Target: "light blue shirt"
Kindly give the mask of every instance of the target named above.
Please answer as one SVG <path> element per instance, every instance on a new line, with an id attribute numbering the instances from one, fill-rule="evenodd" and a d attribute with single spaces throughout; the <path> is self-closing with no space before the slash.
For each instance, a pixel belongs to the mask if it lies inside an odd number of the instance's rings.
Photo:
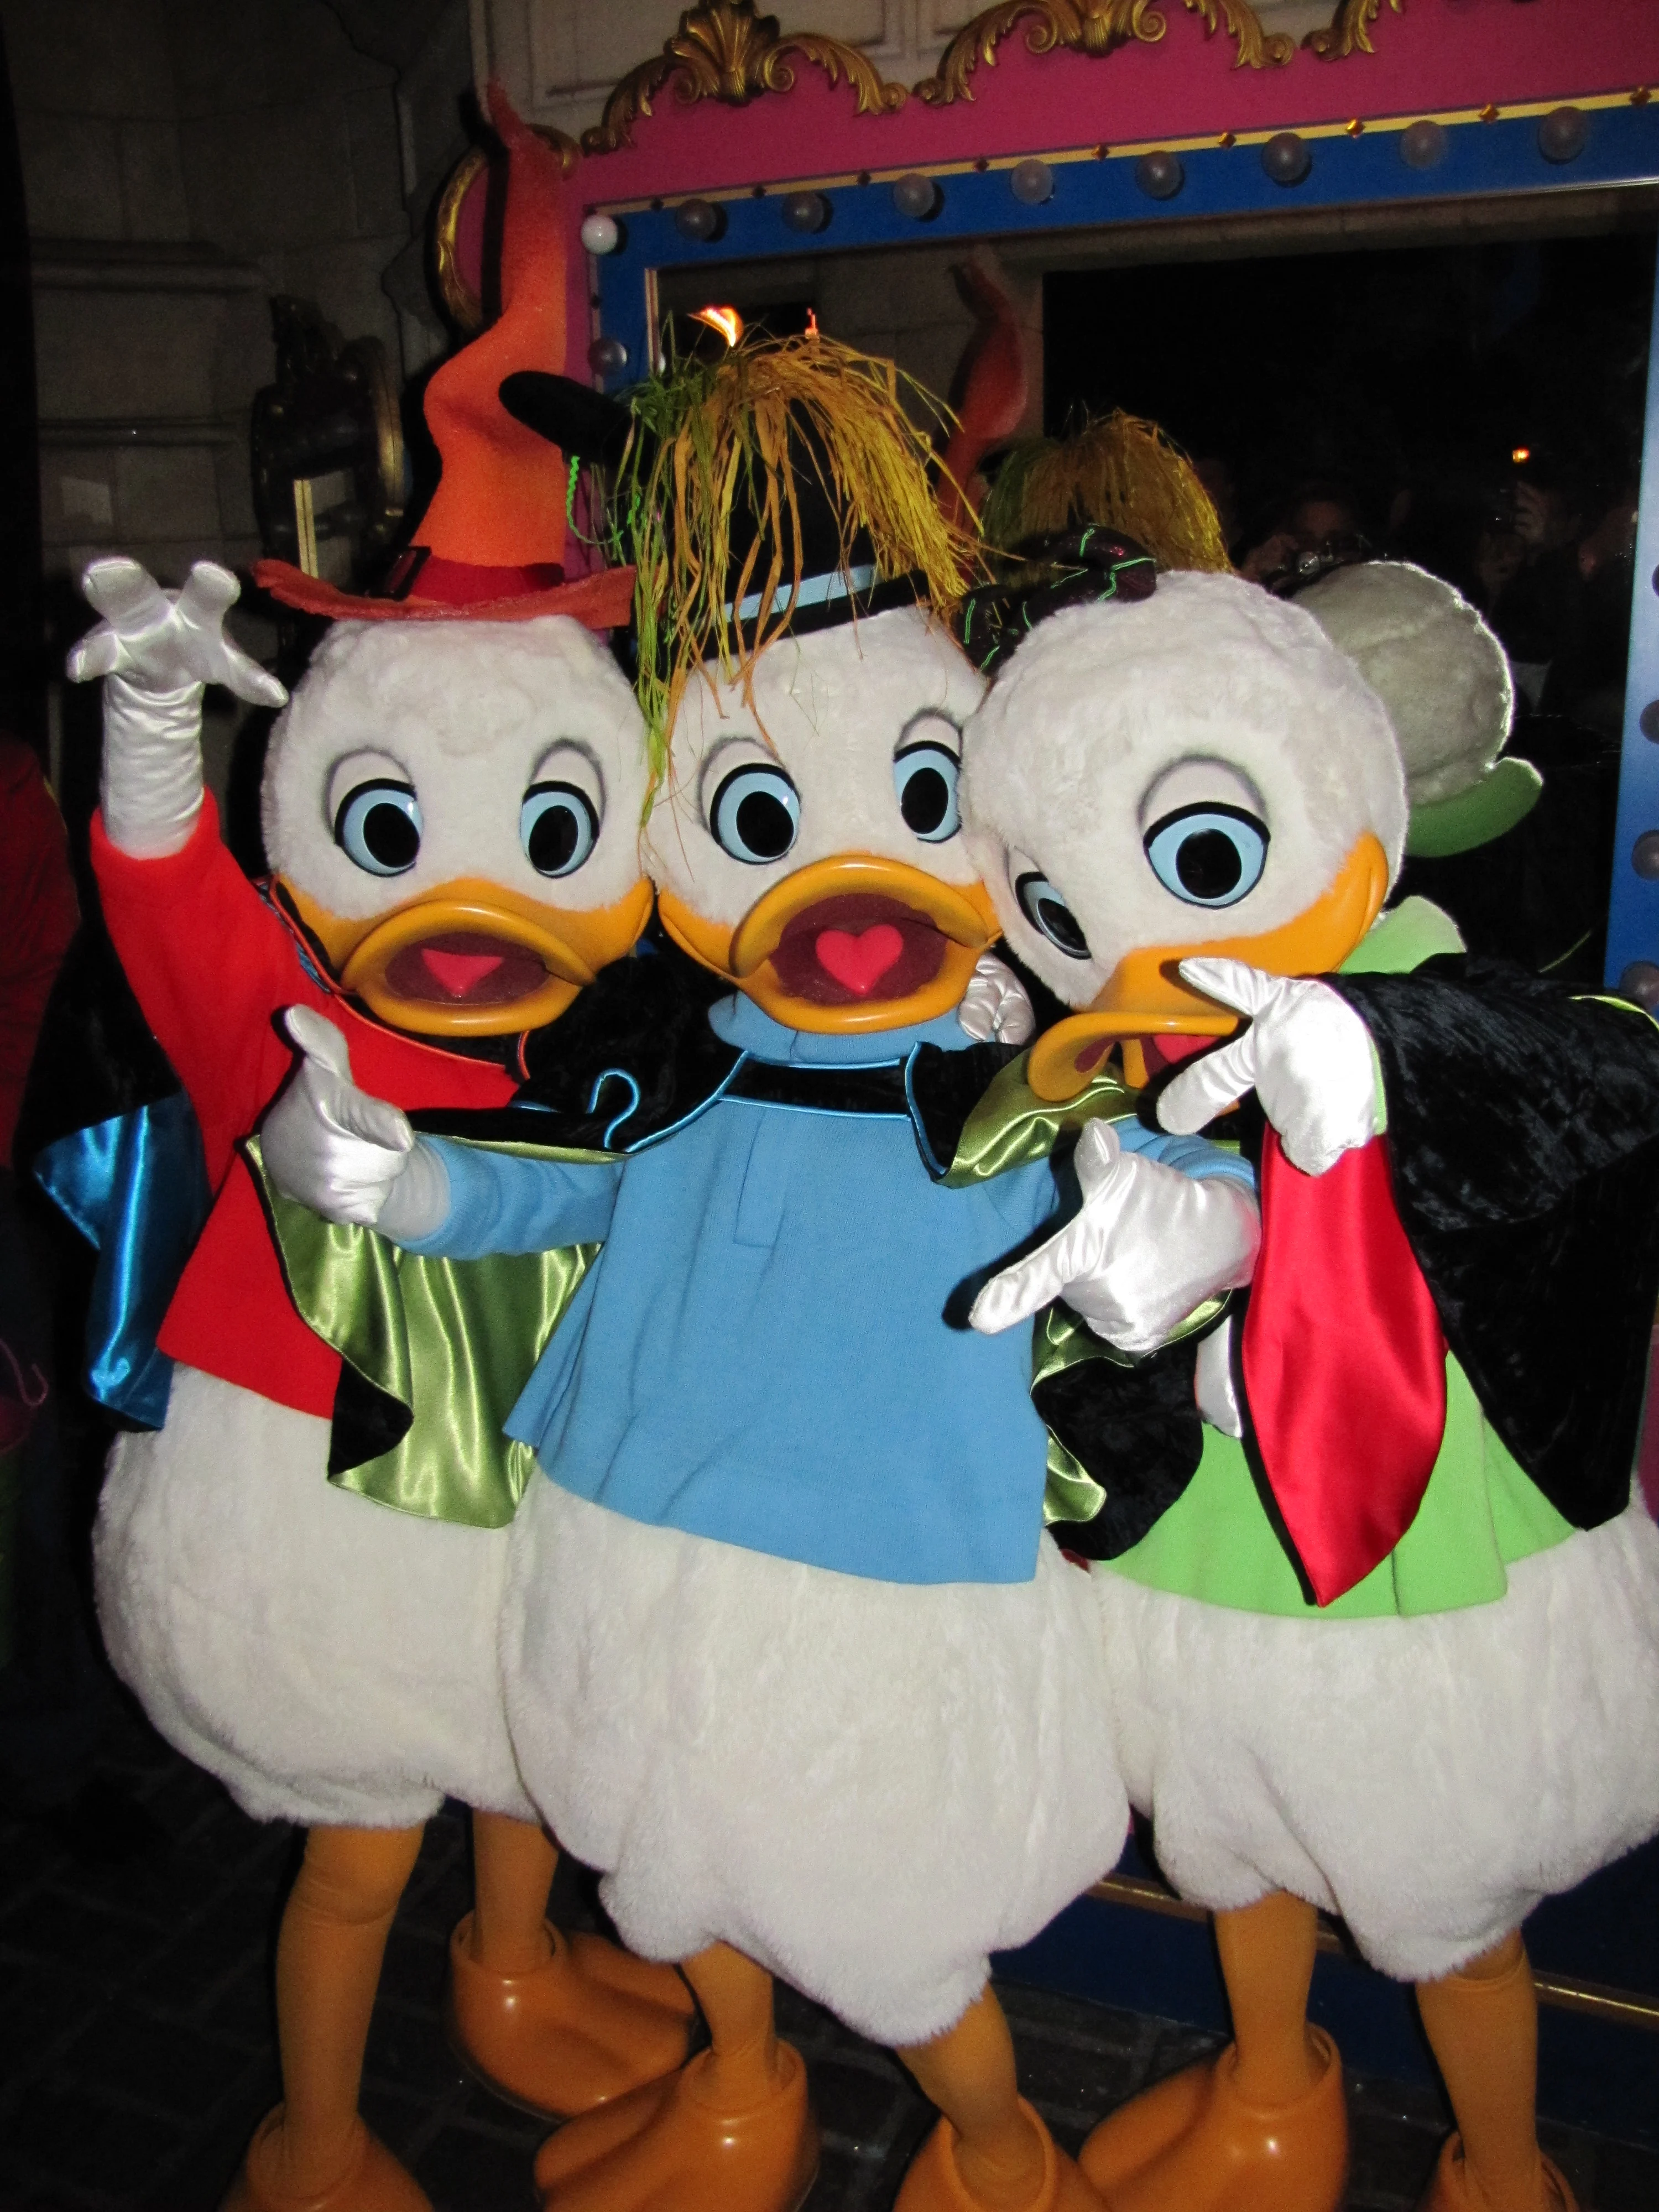
<path id="1" fill-rule="evenodd" d="M 965 1326 L 972 1292 L 1054 1214 L 1058 1194 L 1046 1161 L 957 1190 L 929 1180 L 909 1117 L 765 1104 L 725 1095 L 619 1164 L 561 1164 L 441 1144 L 452 1195 L 448 1221 L 414 1249 L 467 1257 L 603 1238 L 605 1246 L 507 1425 L 566 1489 L 628 1516 L 837 1571 L 898 1582 L 1019 1583 L 1034 1573 L 1046 1476 L 1047 1433 L 1030 1400 L 1030 1333 L 982 1337 Z M 713 1010 L 715 1030 L 757 1059 L 799 1066 L 893 1065 L 925 1042 L 959 1050 L 968 1043 L 954 1017 L 874 1036 L 817 1036 L 786 1030 L 741 997 Z M 1196 1139 L 1164 1137 L 1130 1121 L 1118 1125 L 1125 1144 L 1193 1172 L 1241 1172 L 1229 1156 Z"/>

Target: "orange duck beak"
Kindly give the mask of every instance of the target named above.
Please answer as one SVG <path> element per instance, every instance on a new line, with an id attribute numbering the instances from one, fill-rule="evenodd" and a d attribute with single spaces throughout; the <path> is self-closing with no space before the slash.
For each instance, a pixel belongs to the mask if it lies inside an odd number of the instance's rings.
<path id="1" fill-rule="evenodd" d="M 994 909 L 982 885 L 952 886 L 906 864 L 867 854 L 848 854 L 807 864 L 768 890 L 735 927 L 709 921 L 668 891 L 659 895 L 658 913 L 672 939 L 700 963 L 730 980 L 772 1018 L 787 1027 L 819 1034 L 899 1029 L 933 1019 L 957 1006 L 964 994 L 979 954 L 999 934 Z"/>
<path id="2" fill-rule="evenodd" d="M 356 921 L 335 917 L 296 888 L 277 878 L 286 902 L 321 951 L 343 989 L 362 999 L 379 1018 L 401 1030 L 436 1038 L 512 1034 L 544 1026 L 558 1018 L 603 967 L 629 951 L 650 916 L 651 890 L 643 878 L 612 906 L 589 910 L 557 908 L 484 880 L 457 879 L 386 914 Z"/>
<path id="3" fill-rule="evenodd" d="M 1368 831 L 1360 837 L 1328 890 L 1294 920 L 1259 935 L 1136 948 L 1124 957 L 1090 1007 L 1047 1030 L 1032 1048 L 1027 1079 L 1036 1096 L 1052 1103 L 1069 1102 L 1085 1089 L 1115 1043 L 1123 1043 L 1125 1079 L 1138 1087 L 1148 1079 L 1146 1040 L 1226 1036 L 1238 1025 L 1239 1015 L 1194 990 L 1180 978 L 1179 962 L 1201 955 L 1234 959 L 1273 973 L 1296 977 L 1334 972 L 1361 941 L 1379 912 L 1389 883 L 1386 856 L 1377 839 Z"/>

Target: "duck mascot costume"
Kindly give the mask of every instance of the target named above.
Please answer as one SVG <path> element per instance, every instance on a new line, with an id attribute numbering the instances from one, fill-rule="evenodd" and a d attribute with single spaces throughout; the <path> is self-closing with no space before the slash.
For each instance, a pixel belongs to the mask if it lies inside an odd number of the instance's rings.
<path id="1" fill-rule="evenodd" d="M 562 2130 L 537 2162 L 544 2204 L 562 2212 L 793 2212 L 810 2189 L 817 2154 L 801 2059 L 774 2034 L 770 1976 L 778 1972 L 902 2056 L 944 2115 L 902 2185 L 902 2212 L 1098 2212 L 1100 2200 L 1017 2094 L 1011 2040 L 987 1980 L 989 1951 L 1024 1940 L 1119 1854 L 1126 1809 L 1115 1776 L 1091 1584 L 1041 1533 L 1048 1440 L 1030 1401 L 1028 1346 L 965 1328 L 975 1287 L 1044 1224 L 1057 1202 L 1049 1164 L 963 1146 L 970 1109 L 1011 1053 L 970 1041 L 960 1018 L 996 921 L 957 829 L 961 731 L 982 689 L 941 617 L 960 599 L 973 551 L 942 520 L 890 368 L 811 337 L 689 363 L 633 396 L 613 495 L 639 569 L 640 683 L 661 768 L 645 843 L 665 932 L 727 992 L 693 1028 L 695 1086 L 643 1085 L 621 1066 L 590 1093 L 616 1163 L 575 1165 L 421 1139 L 407 1149 L 341 1134 L 362 1104 L 314 1059 L 264 1125 L 264 1165 L 281 1188 L 336 1218 L 377 1177 L 380 1230 L 415 1253 L 520 1251 L 603 1238 L 578 1304 L 509 1422 L 543 1468 L 517 1521 L 501 1649 L 514 1747 L 532 1793 L 562 1839 L 605 1873 L 604 1896 L 627 1941 L 648 1957 L 682 1962 L 712 2039 L 680 2074 Z M 1168 1320 L 1247 1271 L 1257 1233 L 1248 1175 L 1220 1148 L 1141 1130 L 1150 1167 L 1205 1200 L 1190 1281 L 1160 1285 Z M 514 379 L 513 405 L 562 438 L 569 390 Z"/>
<path id="2" fill-rule="evenodd" d="M 1080 2163 L 1115 2212 L 1334 2212 L 1344 2189 L 1347 2138 L 1338 2054 L 1305 2021 L 1318 1908 L 1339 1913 L 1373 1964 L 1413 1983 L 1456 2119 L 1425 2201 L 1434 2212 L 1571 2212 L 1571 2192 L 1535 2140 L 1536 2000 L 1518 1928 L 1530 1909 L 1659 1830 L 1659 1534 L 1630 1487 L 1659 1261 L 1659 1031 L 1644 1013 L 1465 956 L 1446 919 L 1420 900 L 1383 908 L 1407 836 L 1407 789 L 1389 712 L 1309 612 L 1226 574 L 1167 574 L 1140 599 L 1124 597 L 1097 532 L 972 612 L 969 653 L 995 679 L 966 737 L 964 835 L 1013 950 L 1075 1011 L 1032 1048 L 1029 1082 L 1057 1103 L 1084 1091 L 1117 1051 L 1147 1124 L 1234 1140 L 1259 1170 L 1262 1240 L 1248 1289 L 1194 1314 L 1162 1345 L 1093 1300 L 1085 1278 L 1095 1245 L 1157 1266 L 1164 1232 L 1134 1202 L 1142 1164 L 1099 1127 L 1079 1141 L 1085 1209 L 1062 1235 L 981 1294 L 975 1325 L 1001 1329 L 1062 1297 L 1097 1338 L 1039 1401 L 1092 1482 L 1065 1540 L 1093 1556 L 1121 1771 L 1176 1887 L 1212 1909 L 1236 2039 L 1218 2060 L 1166 2081 L 1102 2124 Z M 1376 641 L 1352 570 L 1344 626 Z"/>
<path id="3" fill-rule="evenodd" d="M 559 455 L 498 405 L 505 371 L 562 360 L 564 297 L 556 160 L 498 99 L 494 118 L 511 155 L 498 321 L 434 377 L 426 400 L 444 476 L 391 599 L 356 599 L 274 562 L 259 577 L 284 602 L 333 622 L 271 737 L 262 796 L 270 879 L 250 884 L 224 848 L 201 774 L 198 711 L 205 682 L 273 707 L 283 690 L 221 634 L 235 580 L 207 563 L 173 596 L 123 559 L 94 563 L 85 589 L 105 620 L 75 651 L 71 675 L 105 678 L 103 799 L 92 846 L 107 923 L 145 1016 L 181 1079 L 199 1123 L 215 1200 L 160 1335 L 175 1364 L 164 1425 L 117 1442 L 96 1528 L 98 1601 L 110 1656 L 164 1735 L 222 1780 L 249 1814 L 303 1823 L 310 1835 L 277 1942 L 276 1993 L 284 2100 L 259 2128 L 228 2202 L 245 2212 L 422 2212 L 427 2197 L 357 2118 L 360 2070 L 386 1938 L 428 1816 L 449 1794 L 472 1806 L 477 1907 L 453 1939 L 448 2021 L 456 2046 L 489 2084 L 551 2113 L 586 2109 L 682 2062 L 692 2005 L 678 1978 L 588 1937 L 571 1945 L 544 1924 L 555 1852 L 520 1781 L 501 1705 L 495 1638 L 514 1511 L 524 1483 L 499 1425 L 593 1254 L 567 1248 L 493 1285 L 442 1271 L 405 1284 L 401 1397 L 370 1381 L 350 1313 L 295 1310 L 246 1161 L 236 1151 L 291 1069 L 275 1013 L 298 1005 L 385 1097 L 408 1107 L 483 1110 L 514 1095 L 523 1033 L 544 1030 L 637 938 L 650 907 L 635 849 L 646 768 L 640 714 L 601 635 L 629 617 L 630 575 L 562 576 L 566 480 Z M 510 1299 L 520 1328 L 494 1367 L 457 1362 L 456 1309 Z"/>

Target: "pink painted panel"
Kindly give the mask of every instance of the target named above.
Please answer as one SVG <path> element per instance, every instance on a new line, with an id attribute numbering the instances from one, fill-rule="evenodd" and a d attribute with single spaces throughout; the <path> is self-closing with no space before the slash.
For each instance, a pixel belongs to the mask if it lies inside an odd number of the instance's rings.
<path id="1" fill-rule="evenodd" d="M 1372 33 L 1376 52 L 1329 64 L 1303 50 L 1285 68 L 1237 69 L 1230 40 L 1209 37 L 1177 0 L 1163 0 L 1168 33 L 1157 46 L 1129 45 L 1102 61 L 1066 52 L 1032 56 L 1019 29 L 1000 46 L 995 66 L 975 72 L 972 100 L 934 110 L 912 94 L 896 114 L 857 115 L 853 91 L 797 58 L 794 88 L 737 110 L 714 101 L 682 106 L 671 82 L 633 127 L 634 143 L 612 154 L 585 156 L 569 184 L 569 374 L 582 376 L 592 319 L 587 263 L 575 234 L 584 208 L 842 173 L 1048 152 L 1100 143 L 1186 138 L 1374 117 L 1559 100 L 1659 84 L 1659 0 L 1408 0 L 1401 16 L 1384 5 Z M 573 541 L 566 558 L 574 573 L 587 558 Z"/>
<path id="2" fill-rule="evenodd" d="M 1165 0 L 1168 34 L 1158 46 L 1129 45 L 1103 61 L 1065 52 L 1036 58 L 1024 49 L 1023 31 L 1002 42 L 994 67 L 975 72 L 973 100 L 932 110 L 913 94 L 896 115 L 857 116 L 848 87 L 829 88 L 819 70 L 799 61 L 792 94 L 764 96 L 740 112 L 708 100 L 684 108 L 666 87 L 652 115 L 635 123 L 633 147 L 585 160 L 577 179 L 584 200 L 605 201 L 673 195 L 839 172 L 1041 152 L 1106 141 L 1191 137 L 1388 114 L 1571 97 L 1659 82 L 1659 4 L 1644 0 L 1409 0 L 1402 17 L 1384 10 L 1372 32 L 1376 52 L 1328 64 L 1302 50 L 1285 68 L 1237 70 L 1230 40 L 1208 37 L 1176 0 Z"/>

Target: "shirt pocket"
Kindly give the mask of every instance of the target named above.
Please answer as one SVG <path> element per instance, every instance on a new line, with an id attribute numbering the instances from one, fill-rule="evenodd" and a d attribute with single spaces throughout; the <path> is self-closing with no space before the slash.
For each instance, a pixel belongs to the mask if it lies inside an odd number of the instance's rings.
<path id="1" fill-rule="evenodd" d="M 738 1192 L 733 1230 L 733 1243 L 747 1248 L 771 1250 L 778 1243 L 785 1212 L 790 1159 L 793 1152 L 784 1124 L 792 1117 L 785 1111 L 750 1106 L 735 1109 L 749 1115 L 755 1125 Z"/>

